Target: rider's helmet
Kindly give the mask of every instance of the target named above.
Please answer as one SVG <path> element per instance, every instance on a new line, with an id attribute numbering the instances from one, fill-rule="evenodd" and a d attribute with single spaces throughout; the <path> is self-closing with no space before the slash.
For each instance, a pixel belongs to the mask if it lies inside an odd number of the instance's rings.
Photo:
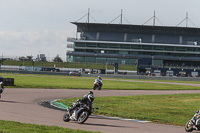
<path id="1" fill-rule="evenodd" d="M 101 79 L 101 76 L 98 76 L 98 79 Z"/>
<path id="2" fill-rule="evenodd" d="M 93 94 L 93 92 L 91 91 L 89 91 L 88 94 Z"/>
<path id="3" fill-rule="evenodd" d="M 3 82 L 0 82 L 0 87 L 3 87 L 4 86 Z"/>
<path id="4" fill-rule="evenodd" d="M 88 100 L 91 102 L 95 101 L 94 100 L 94 96 L 92 91 L 91 90 L 88 94 Z"/>

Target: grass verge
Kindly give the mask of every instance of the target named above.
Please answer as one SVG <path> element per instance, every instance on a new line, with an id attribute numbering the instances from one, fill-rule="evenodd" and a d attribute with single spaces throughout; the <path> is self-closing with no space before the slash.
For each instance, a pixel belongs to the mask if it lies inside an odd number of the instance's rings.
<path id="1" fill-rule="evenodd" d="M 196 104 L 200 102 L 200 94 L 176 94 L 172 95 L 147 95 L 133 96 L 111 97 L 96 97 L 94 103 L 94 107 L 99 107 L 99 110 L 95 110 L 95 114 L 102 115 L 117 117 L 127 118 L 152 121 L 158 123 L 177 125 L 179 125 L 183 126 L 194 114 L 193 110 L 198 110 L 199 106 Z M 72 102 L 76 101 L 77 97 L 72 99 L 66 99 L 59 101 L 69 106 Z"/>
<path id="2" fill-rule="evenodd" d="M 58 127 L 54 126 L 47 126 L 41 125 L 29 124 L 21 123 L 17 122 L 7 121 L 0 120 L 0 126 L 1 124 L 0 133 L 96 133 L 98 132 L 93 132 L 81 130 L 75 130 L 67 128 Z"/>
<path id="3" fill-rule="evenodd" d="M 5 74 L 1 73 L 1 75 L 5 78 L 14 78 L 15 80 L 15 87 L 20 88 L 47 88 L 66 89 L 92 89 L 93 87 L 93 83 L 95 78 L 78 77 L 68 76 L 48 75 L 26 74 Z M 103 81 L 103 85 L 102 89 L 119 90 L 199 90 L 200 88 L 200 87 L 180 85 L 167 84 L 151 83 L 137 82 L 137 80 L 124 80 L 120 79 L 110 80 L 105 78 Z M 130 82 L 133 81 L 135 82 Z"/>
<path id="4" fill-rule="evenodd" d="M 81 63 L 75 62 L 77 63 L 71 62 L 41 62 L 39 61 L 37 62 L 38 61 L 34 62 L 34 66 L 37 67 L 54 67 L 55 64 L 58 68 L 77 68 L 94 69 L 106 69 L 107 66 L 107 69 L 112 70 L 114 69 L 114 65 L 112 64 L 108 64 L 106 67 L 106 64 L 100 63 Z M 4 60 L 3 63 L 3 65 L 20 66 L 22 65 L 27 66 L 33 66 L 33 62 L 31 61 L 16 61 L 8 60 Z M 119 64 L 119 70 L 127 70 L 136 71 L 137 69 L 137 65 L 127 65 Z"/>

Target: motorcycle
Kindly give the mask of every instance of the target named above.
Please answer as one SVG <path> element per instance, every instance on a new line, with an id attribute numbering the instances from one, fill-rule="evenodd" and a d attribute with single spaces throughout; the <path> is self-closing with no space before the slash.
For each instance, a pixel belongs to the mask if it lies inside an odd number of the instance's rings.
<path id="1" fill-rule="evenodd" d="M 94 84 L 93 90 L 101 90 L 100 81 L 102 85 L 102 82 L 99 80 L 95 79 Z"/>
<path id="2" fill-rule="evenodd" d="M 3 94 L 4 88 L 3 82 L 0 82 L 0 99 L 1 97 L 2 92 Z"/>
<path id="3" fill-rule="evenodd" d="M 67 112 L 64 114 L 63 119 L 64 122 L 69 122 L 71 120 L 76 121 L 80 124 L 83 124 L 94 111 L 94 109 L 92 103 L 90 104 L 92 105 L 81 104 L 83 103 L 80 103 L 77 99 L 77 102 L 76 103 L 72 103 L 72 107 L 76 106 L 77 107 L 73 109 L 70 113 L 69 115 L 69 108 L 67 108 Z M 98 109 L 97 107 L 96 109 Z M 70 115 L 71 114 L 73 115 Z"/>
<path id="4" fill-rule="evenodd" d="M 200 110 L 198 111 L 194 111 L 195 113 L 192 119 L 191 119 L 186 123 L 185 127 L 185 131 L 188 132 L 192 132 L 194 130 L 200 130 Z"/>

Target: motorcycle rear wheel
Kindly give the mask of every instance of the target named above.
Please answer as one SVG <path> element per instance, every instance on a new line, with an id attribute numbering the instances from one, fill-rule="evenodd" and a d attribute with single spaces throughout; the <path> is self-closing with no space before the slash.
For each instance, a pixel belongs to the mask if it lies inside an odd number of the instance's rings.
<path id="1" fill-rule="evenodd" d="M 84 111 L 79 115 L 78 119 L 78 123 L 81 124 L 82 124 L 88 119 L 89 115 L 89 112 L 88 111 Z"/>
<path id="2" fill-rule="evenodd" d="M 93 90 L 96 90 L 100 87 L 98 85 L 94 85 Z"/>
<path id="3" fill-rule="evenodd" d="M 93 90 L 96 90 L 96 85 L 94 85 Z"/>
<path id="4" fill-rule="evenodd" d="M 65 122 L 69 122 L 70 120 L 68 112 L 66 112 L 63 117 L 63 121 Z"/>
<path id="5" fill-rule="evenodd" d="M 188 132 L 192 132 L 193 130 L 193 124 L 190 119 L 186 124 L 185 127 L 185 131 Z"/>
<path id="6" fill-rule="evenodd" d="M 101 87 L 99 86 L 98 90 L 101 90 Z"/>

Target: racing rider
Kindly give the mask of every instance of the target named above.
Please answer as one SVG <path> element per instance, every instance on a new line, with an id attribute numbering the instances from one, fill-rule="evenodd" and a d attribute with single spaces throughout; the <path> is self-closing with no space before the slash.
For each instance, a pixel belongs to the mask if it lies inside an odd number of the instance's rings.
<path id="1" fill-rule="evenodd" d="M 70 108 L 69 111 L 69 115 L 71 115 L 71 111 L 77 107 L 81 105 L 79 104 L 83 104 L 90 105 L 90 108 L 94 100 L 94 95 L 92 91 L 89 91 L 88 94 L 85 95 L 81 98 L 83 99 L 78 99 L 75 105 Z"/>
<path id="2" fill-rule="evenodd" d="M 3 82 L 0 82 L 0 99 L 1 97 L 1 93 L 3 93 L 4 89 L 4 87 Z"/>
<path id="3" fill-rule="evenodd" d="M 98 81 L 100 87 L 99 89 L 100 91 L 103 84 L 101 76 L 98 76 L 96 80 Z"/>

